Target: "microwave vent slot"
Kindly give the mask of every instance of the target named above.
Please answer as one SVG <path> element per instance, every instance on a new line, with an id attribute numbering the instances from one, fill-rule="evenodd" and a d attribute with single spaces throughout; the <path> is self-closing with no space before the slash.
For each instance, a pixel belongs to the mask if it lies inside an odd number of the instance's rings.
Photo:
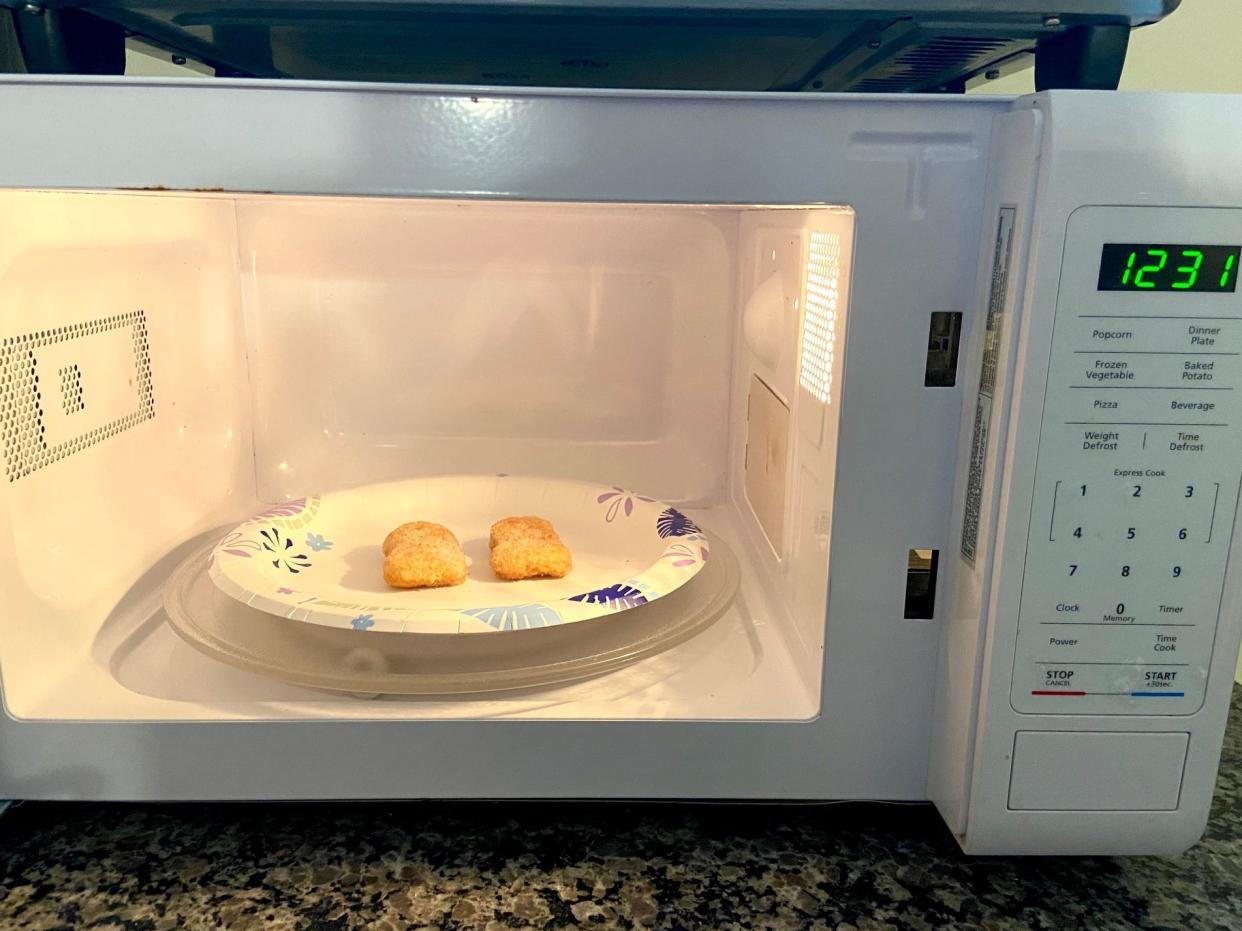
<path id="1" fill-rule="evenodd" d="M 961 36 L 941 36 L 910 48 L 890 61 L 872 70 L 847 88 L 852 91 L 881 92 L 932 90 L 963 75 L 972 74 L 1003 58 L 1029 47 L 1029 43 L 1004 39 Z"/>
<path id="2" fill-rule="evenodd" d="M 831 403 L 832 378 L 837 315 L 840 291 L 840 271 L 841 241 L 840 234 L 818 231 L 811 234 L 805 288 L 806 293 L 799 375 L 799 382 L 803 389 L 819 402 L 826 405 Z"/>
<path id="3" fill-rule="evenodd" d="M 141 310 L 6 338 L 0 341 L 0 431 L 3 435 L 7 479 L 10 483 L 154 417 L 154 396 L 149 342 L 145 312 Z M 44 397 L 59 386 L 60 405 Z"/>
<path id="4" fill-rule="evenodd" d="M 73 364 L 59 368 L 61 391 L 62 408 L 66 415 L 81 411 L 85 408 L 81 379 L 81 372 L 78 365 Z"/>

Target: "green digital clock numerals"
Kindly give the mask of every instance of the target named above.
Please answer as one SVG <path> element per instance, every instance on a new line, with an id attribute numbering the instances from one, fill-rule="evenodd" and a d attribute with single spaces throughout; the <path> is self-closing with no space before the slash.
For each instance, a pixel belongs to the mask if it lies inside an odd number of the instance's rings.
<path id="1" fill-rule="evenodd" d="M 1191 249 L 1183 249 L 1181 255 L 1183 260 L 1190 259 L 1192 264 L 1178 266 L 1176 271 L 1187 276 L 1182 280 L 1172 282 L 1172 288 L 1176 290 L 1184 290 L 1193 289 L 1199 275 L 1199 271 L 1203 263 L 1204 255 L 1201 250 Z"/>
<path id="2" fill-rule="evenodd" d="M 1221 245 L 1133 244 L 1106 243 L 1103 247 L 1098 283 L 1098 290 L 1152 292 L 1234 292 L 1237 284 L 1237 269 L 1242 246 Z"/>
<path id="3" fill-rule="evenodd" d="M 1150 275 L 1154 276 L 1163 270 L 1167 263 L 1168 251 L 1160 249 L 1150 248 L 1146 250 L 1147 258 L 1156 258 L 1158 262 L 1143 265 L 1135 275 L 1134 284 L 1136 288 L 1145 289 L 1153 289 L 1157 286 L 1155 281 L 1144 276 Z"/>

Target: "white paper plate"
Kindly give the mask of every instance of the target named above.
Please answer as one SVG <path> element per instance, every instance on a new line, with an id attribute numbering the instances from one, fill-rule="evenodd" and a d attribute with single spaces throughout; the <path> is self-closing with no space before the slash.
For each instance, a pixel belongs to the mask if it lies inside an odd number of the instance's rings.
<path id="1" fill-rule="evenodd" d="M 665 503 L 617 488 L 563 480 L 506 476 L 442 476 L 375 485 L 287 502 L 267 509 L 226 534 L 209 556 L 209 574 L 216 586 L 235 599 L 267 613 L 324 626 L 365 631 L 428 633 L 481 633 L 545 627 L 601 617 L 644 605 L 682 586 L 700 570 L 709 555 L 709 542 L 689 518 Z M 414 519 L 442 523 L 457 535 L 471 564 L 467 581 L 457 587 L 397 591 L 383 583 L 381 543 L 388 531 Z M 536 515 L 550 520 L 573 555 L 573 569 L 565 578 L 507 582 L 496 579 L 488 563 L 488 534 L 491 524 L 505 516 Z"/>
<path id="2" fill-rule="evenodd" d="M 250 608 L 226 595 L 208 579 L 208 556 L 220 531 L 193 548 L 164 585 L 163 598 L 168 624 L 195 650 L 244 671 L 308 687 L 348 693 L 358 697 L 433 695 L 467 696 L 478 702 L 479 716 L 502 716 L 544 706 L 549 699 L 542 693 L 506 700 L 503 707 L 482 701 L 485 692 L 537 689 L 599 676 L 655 655 L 695 636 L 719 619 L 734 599 L 739 581 L 738 562 L 722 539 L 711 539 L 711 559 L 687 584 L 639 610 L 604 616 L 580 623 L 512 631 L 502 637 L 412 633 L 374 633 L 309 625 Z M 657 662 L 630 672 L 623 685 L 604 687 L 600 694 L 612 695 L 614 687 L 630 691 L 656 684 L 668 675 L 668 665 Z"/>

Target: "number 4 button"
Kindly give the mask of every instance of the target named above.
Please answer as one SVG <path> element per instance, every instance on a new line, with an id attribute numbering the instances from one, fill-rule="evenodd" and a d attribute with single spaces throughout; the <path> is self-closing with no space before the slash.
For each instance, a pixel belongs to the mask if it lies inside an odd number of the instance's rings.
<path id="1" fill-rule="evenodd" d="M 1073 484 L 1058 480 L 1053 485 L 1051 511 L 1049 519 L 1048 538 L 1049 542 L 1055 542 L 1060 534 L 1064 534 L 1067 530 L 1074 538 L 1082 539 L 1084 535 L 1084 527 L 1081 523 L 1082 500 L 1088 495 L 1088 484 Z M 1062 522 L 1058 525 L 1058 509 L 1069 517 L 1062 517 Z"/>

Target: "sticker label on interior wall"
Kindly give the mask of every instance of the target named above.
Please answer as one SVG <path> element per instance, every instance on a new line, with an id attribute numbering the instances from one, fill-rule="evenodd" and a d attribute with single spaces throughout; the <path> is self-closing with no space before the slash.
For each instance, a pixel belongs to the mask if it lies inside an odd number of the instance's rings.
<path id="1" fill-rule="evenodd" d="M 961 555 L 972 567 L 976 564 L 980 511 L 999 352 L 1002 340 L 1006 296 L 1012 253 L 1012 234 L 1016 212 L 1013 206 L 1000 207 L 991 276 L 983 353 L 978 397 L 974 419 L 963 520 Z"/>
<path id="2" fill-rule="evenodd" d="M 783 557 L 786 488 L 789 438 L 790 407 L 756 374 L 752 373 L 750 393 L 748 400 L 748 431 L 745 462 L 745 488 L 748 501 L 766 537 L 779 558 Z"/>
<path id="3" fill-rule="evenodd" d="M 0 418 L 3 429 L 7 479 L 12 482 L 155 416 L 149 344 L 145 313 L 140 310 L 0 340 Z"/>

